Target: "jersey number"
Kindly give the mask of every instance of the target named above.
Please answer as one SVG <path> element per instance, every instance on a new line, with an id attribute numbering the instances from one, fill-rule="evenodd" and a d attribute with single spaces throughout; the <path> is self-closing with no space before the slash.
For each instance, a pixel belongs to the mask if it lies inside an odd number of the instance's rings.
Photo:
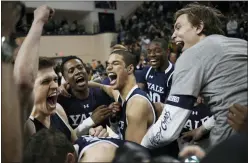
<path id="1" fill-rule="evenodd" d="M 157 93 L 149 92 L 149 97 L 152 102 L 161 102 L 160 95 Z"/>

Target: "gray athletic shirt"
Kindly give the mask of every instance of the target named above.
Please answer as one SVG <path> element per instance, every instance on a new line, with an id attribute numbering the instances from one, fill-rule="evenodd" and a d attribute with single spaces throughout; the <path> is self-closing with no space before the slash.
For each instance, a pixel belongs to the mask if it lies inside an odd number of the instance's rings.
<path id="1" fill-rule="evenodd" d="M 176 94 L 181 95 L 190 95 L 197 97 L 201 93 L 212 112 L 216 120 L 215 125 L 210 134 L 210 144 L 211 146 L 224 140 L 234 133 L 234 132 L 228 124 L 227 119 L 228 109 L 232 104 L 237 103 L 243 105 L 247 105 L 248 97 L 247 78 L 247 63 L 248 59 L 247 54 L 247 41 L 239 39 L 226 37 L 221 35 L 211 35 L 201 41 L 185 51 L 183 53 L 177 61 L 175 67 L 170 95 Z"/>

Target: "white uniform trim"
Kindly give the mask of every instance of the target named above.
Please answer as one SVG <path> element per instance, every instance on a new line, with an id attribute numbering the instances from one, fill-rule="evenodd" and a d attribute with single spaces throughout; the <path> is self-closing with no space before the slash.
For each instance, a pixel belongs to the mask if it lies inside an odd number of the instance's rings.
<path id="1" fill-rule="evenodd" d="M 169 72 L 172 68 L 172 64 L 173 63 L 169 62 L 169 65 L 165 71 L 165 74 Z"/>
<path id="2" fill-rule="evenodd" d="M 79 163 L 85 151 L 89 148 L 97 144 L 102 143 L 107 143 L 111 144 L 116 147 L 118 148 L 119 146 L 112 142 L 108 140 L 100 140 L 98 141 L 93 143 L 88 145 L 89 146 L 85 146 L 81 151 L 78 156 L 78 161 Z M 76 148 L 74 144 L 75 151 L 76 149 L 78 145 L 77 144 Z M 77 150 L 78 152 L 78 149 Z"/>
<path id="3" fill-rule="evenodd" d="M 152 68 L 153 67 L 150 67 L 147 72 L 145 78 L 147 80 L 149 74 Z"/>

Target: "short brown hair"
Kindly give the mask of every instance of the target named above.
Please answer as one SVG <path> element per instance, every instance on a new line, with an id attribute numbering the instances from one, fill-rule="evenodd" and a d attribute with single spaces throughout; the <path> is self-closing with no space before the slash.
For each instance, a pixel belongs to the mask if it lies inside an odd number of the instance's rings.
<path id="1" fill-rule="evenodd" d="M 55 63 L 53 59 L 46 57 L 40 57 L 39 60 L 39 68 L 38 69 L 40 70 L 52 67 L 54 68 L 55 67 Z"/>
<path id="2" fill-rule="evenodd" d="M 112 49 L 111 53 L 117 50 L 126 50 L 128 49 L 124 46 L 120 44 L 117 44 L 113 46 Z"/>
<path id="3" fill-rule="evenodd" d="M 222 17 L 224 20 L 224 17 L 222 13 L 218 10 L 214 8 L 203 5 L 201 5 L 197 3 L 192 3 L 188 5 L 187 5 L 183 8 L 175 13 L 175 20 L 180 16 L 184 14 L 187 14 L 188 19 L 191 24 L 195 27 L 199 26 L 201 23 L 202 21 L 204 26 L 201 34 L 205 34 L 207 36 L 213 34 L 219 34 L 224 35 L 224 33 L 222 29 Z"/>
<path id="4" fill-rule="evenodd" d="M 114 51 L 112 51 L 110 55 L 115 54 L 121 55 L 122 56 L 125 63 L 126 67 L 132 64 L 135 68 L 136 67 L 138 63 L 139 59 L 139 56 L 131 53 L 132 52 L 130 52 L 126 50 L 118 49 Z"/>

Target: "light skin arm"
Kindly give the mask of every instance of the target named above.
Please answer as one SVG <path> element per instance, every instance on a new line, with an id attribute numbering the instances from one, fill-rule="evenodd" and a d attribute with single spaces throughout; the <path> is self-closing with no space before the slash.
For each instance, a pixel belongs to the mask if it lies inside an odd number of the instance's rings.
<path id="1" fill-rule="evenodd" d="M 150 112 L 149 113 L 150 106 L 146 100 L 138 96 L 131 98 L 127 105 L 126 116 L 127 114 L 127 119 L 128 123 L 125 135 L 126 140 L 132 141 L 137 143 L 140 144 L 141 144 L 142 139 L 146 133 L 147 132 L 149 116 Z"/>
<path id="2" fill-rule="evenodd" d="M 94 88 L 99 88 L 103 90 L 104 92 L 108 94 L 108 96 L 109 96 L 113 98 L 117 101 L 119 93 L 119 91 L 114 90 L 110 87 L 112 86 L 105 85 L 98 83 L 90 81 L 89 80 L 88 86 Z"/>
<path id="3" fill-rule="evenodd" d="M 22 106 L 26 109 L 28 110 L 28 111 L 25 116 L 25 120 L 29 114 L 31 110 L 29 103 L 32 101 L 32 93 L 36 77 L 38 70 L 39 53 L 40 40 L 44 24 L 48 19 L 50 11 L 49 7 L 44 5 L 38 8 L 34 11 L 34 20 L 27 36 L 21 46 L 17 56 L 16 59 L 14 67 L 14 78 L 15 82 L 17 85 L 19 94 L 19 98 Z"/>

